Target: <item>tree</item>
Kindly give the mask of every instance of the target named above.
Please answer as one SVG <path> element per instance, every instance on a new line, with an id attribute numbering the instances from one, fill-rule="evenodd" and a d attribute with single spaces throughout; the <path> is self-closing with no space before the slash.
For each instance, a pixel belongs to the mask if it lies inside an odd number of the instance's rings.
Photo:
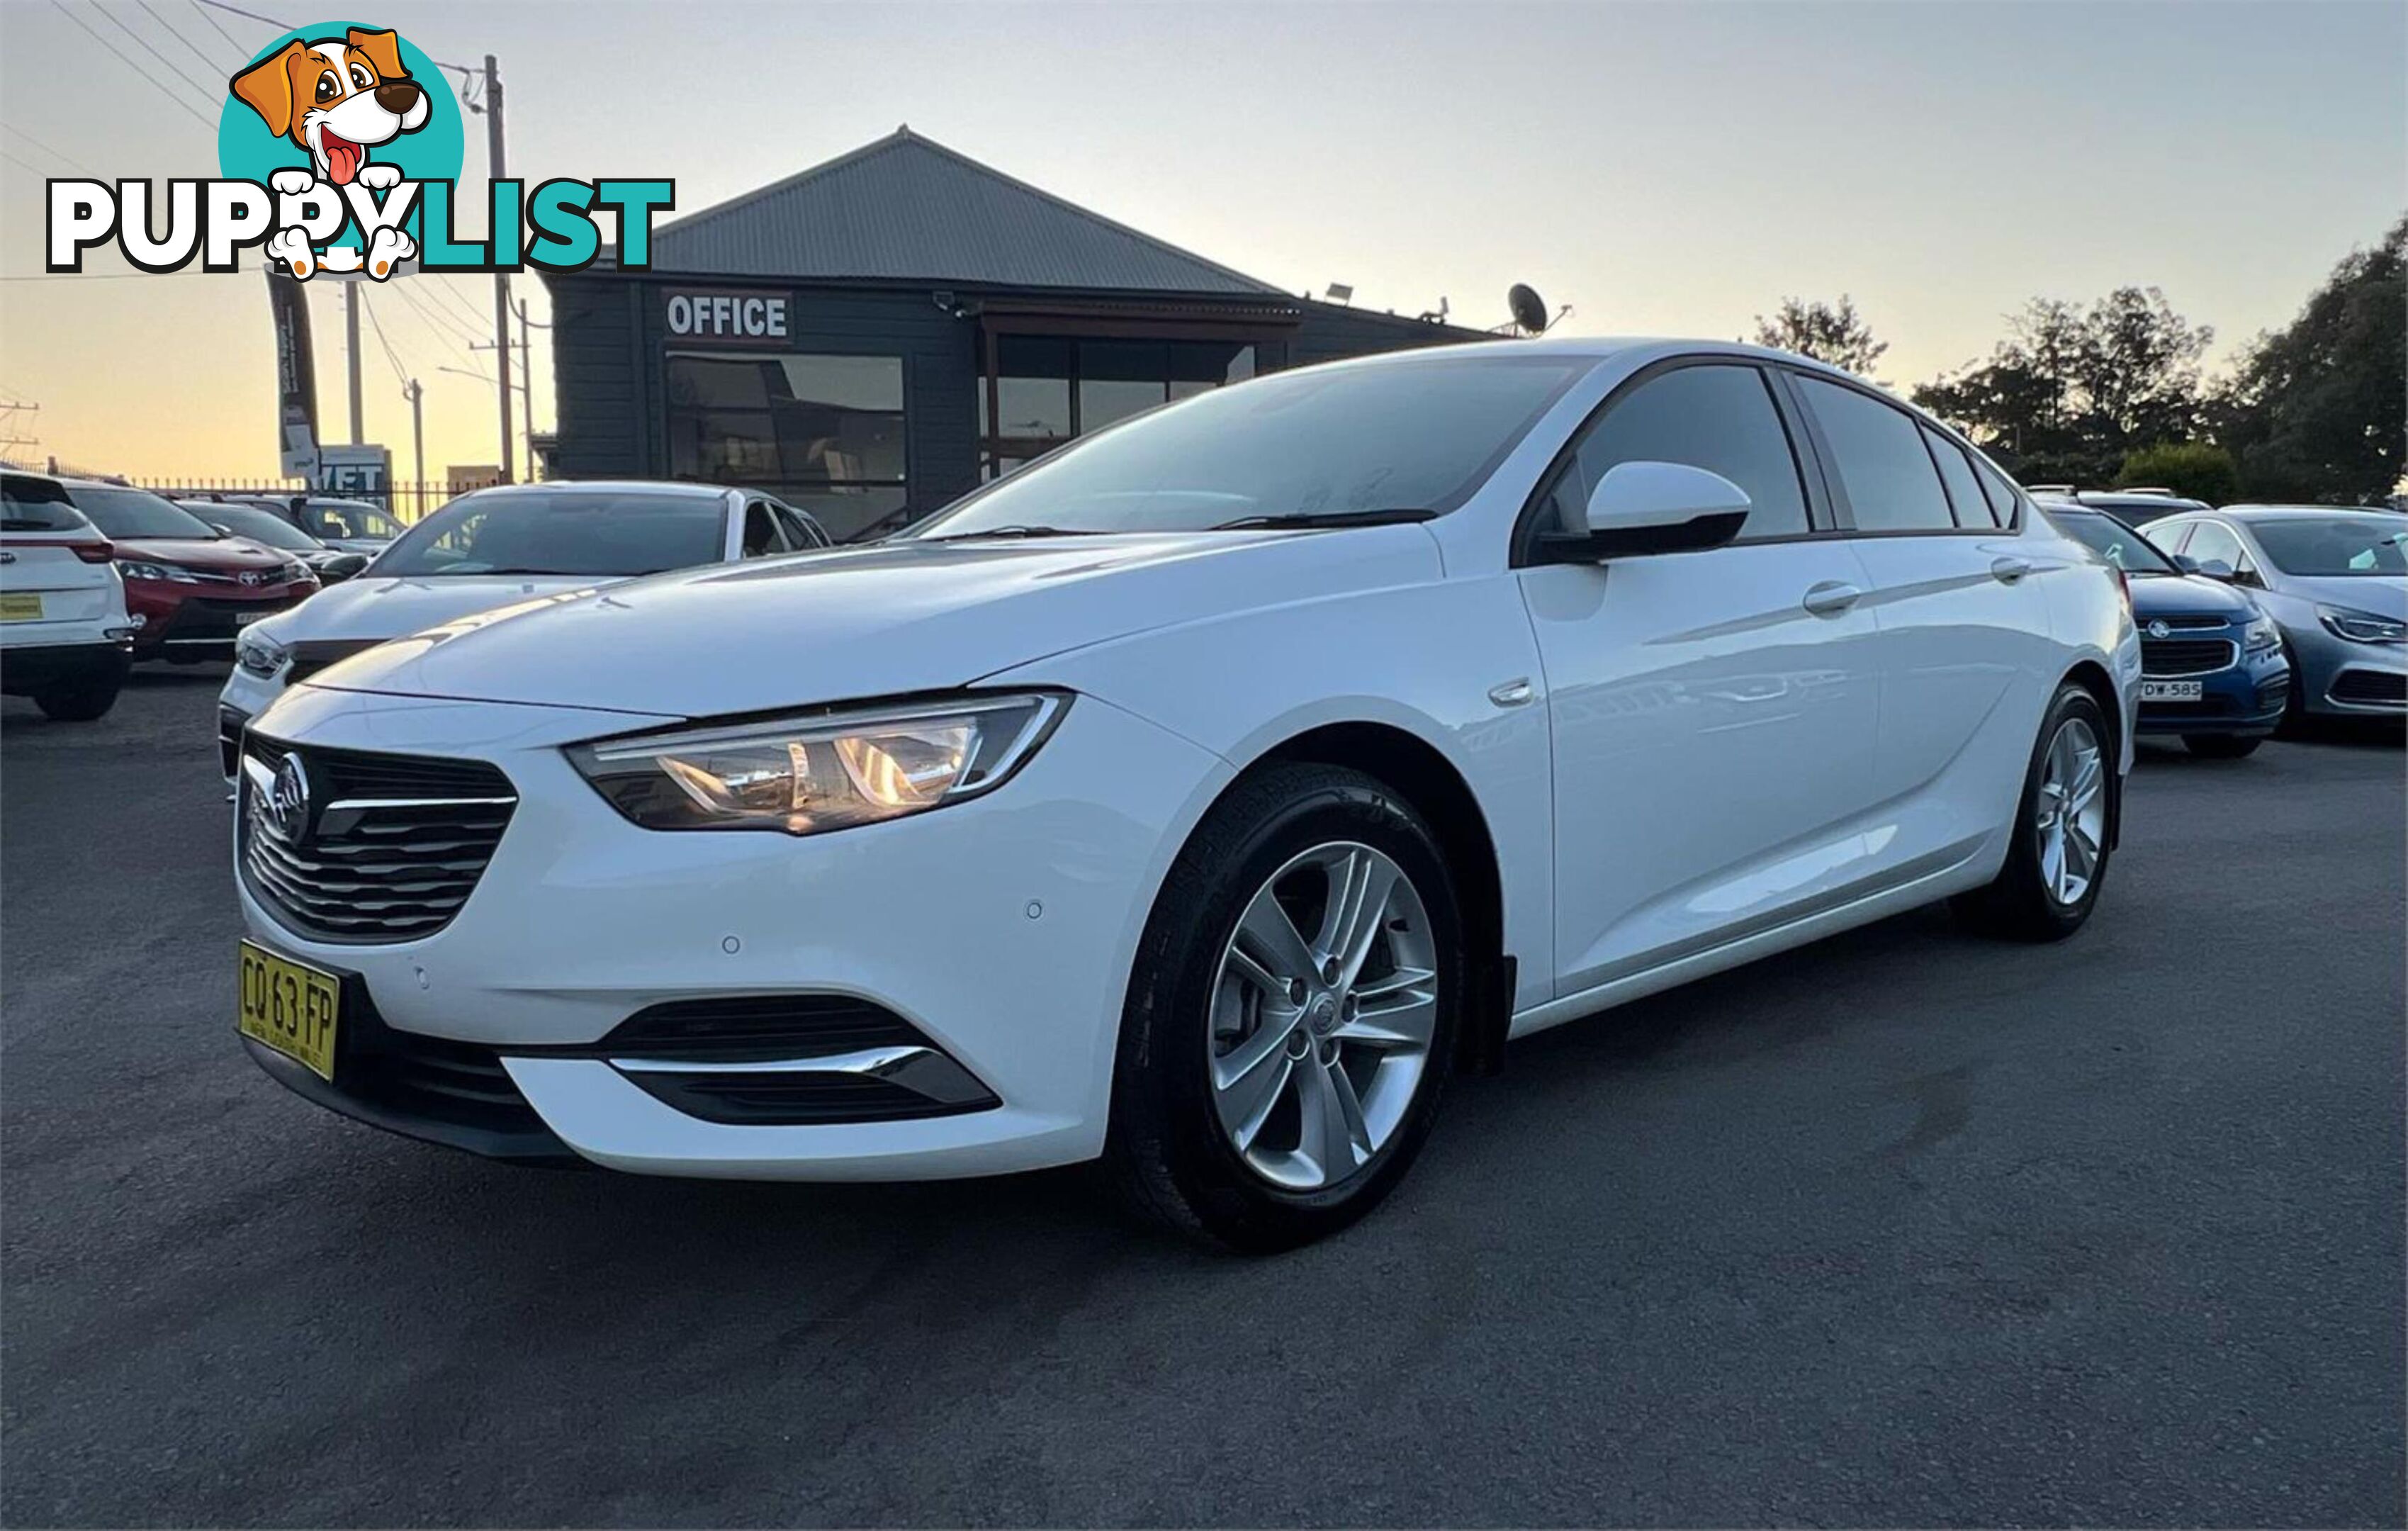
<path id="1" fill-rule="evenodd" d="M 1849 295 L 1843 294 L 1836 305 L 1785 296 L 1772 320 L 1756 315 L 1756 343 L 1810 356 L 1870 380 L 1879 358 L 1889 347 L 1875 339 L 1857 312 Z"/>
<path id="2" fill-rule="evenodd" d="M 2373 249 L 2352 251 L 2287 328 L 2258 337 L 2214 407 L 2219 437 L 2239 458 L 2243 485 L 2255 499 L 2372 503 L 2392 492 L 2402 475 L 2404 435 L 2408 435 L 2408 217 L 2401 218 Z"/>
<path id="3" fill-rule="evenodd" d="M 2202 402 L 2200 361 L 2214 336 L 2209 326 L 2193 326 L 2173 311 L 2157 288 L 2125 287 L 2087 306 L 2037 297 L 2009 320 L 2009 333 L 1988 358 L 1914 389 L 1914 401 L 1956 426 L 2014 465 L 2025 476 L 2095 484 L 2114 476 L 2128 454 L 2154 442 L 2188 441 L 2200 427 Z"/>
<path id="4" fill-rule="evenodd" d="M 2114 483 L 2117 487 L 2166 487 L 2179 495 L 2213 505 L 2229 504 L 2239 498 L 2239 476 L 2232 455 L 2222 446 L 2200 442 L 2163 442 L 2128 454 Z"/>

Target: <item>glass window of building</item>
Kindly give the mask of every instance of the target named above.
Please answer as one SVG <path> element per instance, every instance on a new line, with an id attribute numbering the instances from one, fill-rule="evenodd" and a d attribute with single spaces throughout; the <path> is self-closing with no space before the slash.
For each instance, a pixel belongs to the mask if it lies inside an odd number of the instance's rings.
<path id="1" fill-rule="evenodd" d="M 666 412 L 672 475 L 760 489 L 810 513 L 838 541 L 904 507 L 908 498 L 902 361 L 899 357 L 816 354 L 747 355 L 673 354 L 668 357 Z"/>
<path id="2" fill-rule="evenodd" d="M 1006 472 L 1062 441 L 1097 430 L 1153 408 L 1254 376 L 1256 352 L 1251 343 L 1131 339 L 1072 339 L 1012 335 L 996 337 L 996 423 L 991 420 L 986 378 L 976 383 L 982 480 Z"/>

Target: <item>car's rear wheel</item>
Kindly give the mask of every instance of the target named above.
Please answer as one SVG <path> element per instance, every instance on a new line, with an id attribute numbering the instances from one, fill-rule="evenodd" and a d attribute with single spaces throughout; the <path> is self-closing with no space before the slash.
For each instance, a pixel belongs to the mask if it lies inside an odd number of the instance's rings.
<path id="1" fill-rule="evenodd" d="M 1107 1163 L 1137 1209 L 1171 1226 L 1254 1252 L 1290 1248 L 1336 1232 L 1375 1206 L 1400 1180 L 1431 1128 L 1455 1045 L 1466 973 L 1461 917 L 1449 870 L 1431 832 L 1410 803 L 1383 783 L 1350 769 L 1279 766 L 1240 785 L 1206 816 L 1166 881 L 1132 973 L 1115 1081 Z"/>
<path id="2" fill-rule="evenodd" d="M 2184 736 L 2185 744 L 2191 754 L 2212 759 L 2235 759 L 2244 758 L 2254 753 L 2263 742 L 2262 736 L 2238 736 L 2227 734 L 2193 734 Z"/>
<path id="3" fill-rule="evenodd" d="M 55 721 L 96 721 L 112 709 L 123 684 L 122 672 L 113 672 L 36 692 L 33 700 L 45 715 Z"/>
<path id="4" fill-rule="evenodd" d="M 2102 888 L 2111 854 L 2106 847 L 2114 736 L 2095 698 L 2071 682 L 2061 686 L 2046 714 L 2027 773 L 2005 863 L 1993 883 L 1952 900 L 1952 908 L 1966 925 L 1985 934 L 2028 941 L 2054 941 L 2070 935 L 2087 919 Z"/>

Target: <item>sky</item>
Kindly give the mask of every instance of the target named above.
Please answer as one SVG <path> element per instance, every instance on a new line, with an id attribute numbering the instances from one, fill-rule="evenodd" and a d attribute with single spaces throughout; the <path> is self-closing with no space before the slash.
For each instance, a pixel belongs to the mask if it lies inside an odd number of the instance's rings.
<path id="1" fill-rule="evenodd" d="M 1417 313 L 1446 298 L 1458 324 L 1502 324 L 1508 284 L 1525 281 L 1570 313 L 1564 333 L 1741 337 L 1786 296 L 1852 297 L 1889 351 L 1879 373 L 1900 389 L 1987 354 L 2009 314 L 2035 295 L 2086 301 L 2123 284 L 2157 285 L 2186 318 L 2215 327 L 2214 361 L 2291 316 L 2336 262 L 2408 209 L 2408 5 L 2374 4 L 866 4 L 390 3 L 346 16 L 281 0 L 241 0 L 240 7 L 292 26 L 343 19 L 391 26 L 440 60 L 499 59 L 515 176 L 673 176 L 681 210 L 698 209 L 888 135 L 898 123 L 1120 222 L 1299 294 L 1349 283 L 1356 306 Z M 143 476 L 271 477 L 275 470 L 275 354 L 258 273 L 142 275 L 103 252 L 73 277 L 43 274 L 43 177 L 214 176 L 218 83 L 278 29 L 194 0 L 0 0 L 0 402 L 41 406 L 0 416 L 1 454 Z M 370 294 L 362 360 L 366 431 L 410 476 L 406 375 L 423 381 L 427 468 L 494 461 L 496 440 L 490 343 L 492 279 L 417 277 Z M 323 438 L 347 436 L 341 293 L 311 282 Z M 536 421 L 552 424 L 549 355 L 538 329 L 532 359 Z M 482 118 L 469 117 L 468 179 L 483 174 Z M 538 321 L 549 317 L 539 281 L 516 279 Z"/>

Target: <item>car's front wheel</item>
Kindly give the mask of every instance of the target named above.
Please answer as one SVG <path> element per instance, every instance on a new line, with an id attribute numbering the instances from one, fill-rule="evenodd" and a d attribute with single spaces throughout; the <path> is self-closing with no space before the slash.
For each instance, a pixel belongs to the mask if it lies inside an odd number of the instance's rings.
<path id="1" fill-rule="evenodd" d="M 1252 1252 L 1291 1248 L 1343 1228 L 1383 1199 L 1403 1177 L 1431 1127 L 1455 1045 L 1466 976 L 1462 920 L 1450 873 L 1432 833 L 1411 804 L 1379 780 L 1341 767 L 1275 766 L 1239 785 L 1204 818 L 1164 885 L 1133 970 L 1115 1079 L 1107 1162 L 1130 1202 L 1157 1220 Z"/>
<path id="2" fill-rule="evenodd" d="M 1966 925 L 1983 933 L 2027 941 L 2054 941 L 2070 935 L 2086 920 L 2099 897 L 2107 871 L 2111 776 L 2115 768 L 2114 735 L 2096 700 L 2084 688 L 2068 681 L 2052 699 L 2031 757 L 2004 864 L 1993 883 L 1952 900 L 1952 908 Z"/>

